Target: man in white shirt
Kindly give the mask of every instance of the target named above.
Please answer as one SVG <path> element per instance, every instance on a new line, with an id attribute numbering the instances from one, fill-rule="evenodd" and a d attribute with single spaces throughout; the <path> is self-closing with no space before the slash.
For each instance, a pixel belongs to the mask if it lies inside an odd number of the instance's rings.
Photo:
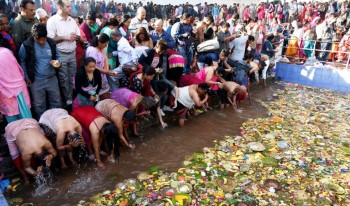
<path id="1" fill-rule="evenodd" d="M 146 19 L 146 11 L 143 7 L 139 7 L 137 11 L 137 12 L 136 16 L 132 19 L 129 28 L 131 33 L 134 34 L 135 34 L 138 28 L 144 27 L 149 33 L 148 23 Z"/>
<path id="2" fill-rule="evenodd" d="M 254 41 L 255 38 L 253 36 L 247 35 L 243 35 L 239 37 L 234 39 L 230 44 L 230 49 L 232 49 L 232 53 L 231 58 L 234 62 L 235 61 L 243 60 L 245 53 L 245 51 L 248 43 L 249 46 L 250 42 Z"/>
<path id="3" fill-rule="evenodd" d="M 136 53 L 133 47 L 131 47 L 127 39 L 124 38 L 121 33 L 119 29 L 113 29 L 111 33 L 111 38 L 117 43 L 118 49 L 117 51 L 112 52 L 113 56 L 118 56 L 118 59 L 120 63 L 119 67 L 116 68 L 112 71 L 117 72 L 117 76 L 110 76 L 109 79 L 109 85 L 112 91 L 118 88 L 119 88 L 119 80 L 124 79 L 126 77 L 122 69 L 125 65 L 134 65 L 135 67 L 135 71 L 137 70 L 137 66 L 138 60 Z"/>
<path id="4" fill-rule="evenodd" d="M 61 88 L 67 105 L 72 104 L 73 86 L 72 80 L 76 73 L 76 41 L 82 41 L 80 34 L 80 30 L 77 25 L 74 19 L 69 16 L 71 12 L 71 3 L 67 0 L 59 0 L 56 2 L 58 10 L 57 14 L 48 19 L 47 26 L 48 37 L 52 38 L 56 43 L 61 56 L 61 67 L 58 71 L 58 76 Z"/>

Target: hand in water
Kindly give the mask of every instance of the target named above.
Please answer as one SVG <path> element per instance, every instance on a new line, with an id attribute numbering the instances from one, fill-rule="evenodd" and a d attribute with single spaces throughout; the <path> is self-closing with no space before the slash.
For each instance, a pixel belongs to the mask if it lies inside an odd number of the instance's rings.
<path id="1" fill-rule="evenodd" d="M 168 124 L 166 123 L 162 123 L 162 128 L 164 128 L 168 127 Z"/>
<path id="2" fill-rule="evenodd" d="M 99 160 L 97 160 L 97 164 L 100 168 L 104 170 L 105 169 L 105 165 Z"/>
<path id="3" fill-rule="evenodd" d="M 129 142 L 128 147 L 133 150 L 133 148 L 134 150 L 136 146 L 134 144 L 130 143 Z"/>
<path id="4" fill-rule="evenodd" d="M 37 169 L 35 174 L 34 175 L 34 176 L 41 175 L 43 172 L 43 166 L 39 166 Z"/>
<path id="5" fill-rule="evenodd" d="M 237 110 L 237 104 L 235 102 L 233 105 L 233 109 L 236 110 Z"/>
<path id="6" fill-rule="evenodd" d="M 51 166 L 52 158 L 53 160 L 53 156 L 54 155 L 50 154 L 48 155 L 44 158 L 44 159 L 46 163 L 46 166 L 49 167 Z"/>

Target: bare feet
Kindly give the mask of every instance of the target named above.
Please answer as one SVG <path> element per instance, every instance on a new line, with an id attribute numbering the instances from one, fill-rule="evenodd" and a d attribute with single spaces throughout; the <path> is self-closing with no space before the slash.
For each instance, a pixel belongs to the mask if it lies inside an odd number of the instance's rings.
<path id="1" fill-rule="evenodd" d="M 66 164 L 62 164 L 61 167 L 61 169 L 68 169 L 68 166 Z"/>
<path id="2" fill-rule="evenodd" d="M 79 164 L 74 160 L 71 160 L 72 165 L 75 166 Z"/>
<path id="3" fill-rule="evenodd" d="M 114 163 L 116 162 L 113 156 L 108 156 L 107 158 L 107 162 Z"/>
<path id="4" fill-rule="evenodd" d="M 105 166 L 101 161 L 97 160 L 97 164 L 101 169 L 105 169 Z"/>
<path id="5" fill-rule="evenodd" d="M 142 141 L 143 138 L 143 134 L 139 133 L 134 133 L 135 137 L 137 137 L 141 138 Z"/>

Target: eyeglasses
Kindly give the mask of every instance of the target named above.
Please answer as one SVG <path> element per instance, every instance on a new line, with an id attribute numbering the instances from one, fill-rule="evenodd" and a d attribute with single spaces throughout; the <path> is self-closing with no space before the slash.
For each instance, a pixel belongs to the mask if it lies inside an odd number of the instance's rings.
<path id="1" fill-rule="evenodd" d="M 25 9 L 27 10 L 34 13 L 36 9 Z"/>

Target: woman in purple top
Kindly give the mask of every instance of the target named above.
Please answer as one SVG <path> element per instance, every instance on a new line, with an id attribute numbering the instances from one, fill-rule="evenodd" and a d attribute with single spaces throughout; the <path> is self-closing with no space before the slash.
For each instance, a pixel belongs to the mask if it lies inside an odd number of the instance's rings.
<path id="1" fill-rule="evenodd" d="M 112 91 L 111 98 L 118 102 L 122 105 L 126 107 L 131 110 L 137 110 L 138 106 L 142 105 L 141 106 L 147 109 L 152 108 L 155 104 L 155 100 L 151 97 L 145 97 L 141 95 L 126 88 L 121 88 L 117 90 Z"/>
<path id="2" fill-rule="evenodd" d="M 145 111 L 147 110 L 155 106 L 157 104 L 156 103 L 153 97 L 145 97 L 141 95 L 126 88 L 119 88 L 121 89 L 114 90 L 111 94 L 111 98 L 115 100 L 117 102 L 129 109 L 135 112 L 138 117 L 142 116 L 146 114 L 149 114 L 149 111 Z M 133 123 L 132 125 L 133 127 L 133 131 L 136 136 L 140 136 L 140 133 L 138 132 L 137 123 Z M 146 109 L 146 110 L 138 111 L 139 106 L 141 106 Z"/>

